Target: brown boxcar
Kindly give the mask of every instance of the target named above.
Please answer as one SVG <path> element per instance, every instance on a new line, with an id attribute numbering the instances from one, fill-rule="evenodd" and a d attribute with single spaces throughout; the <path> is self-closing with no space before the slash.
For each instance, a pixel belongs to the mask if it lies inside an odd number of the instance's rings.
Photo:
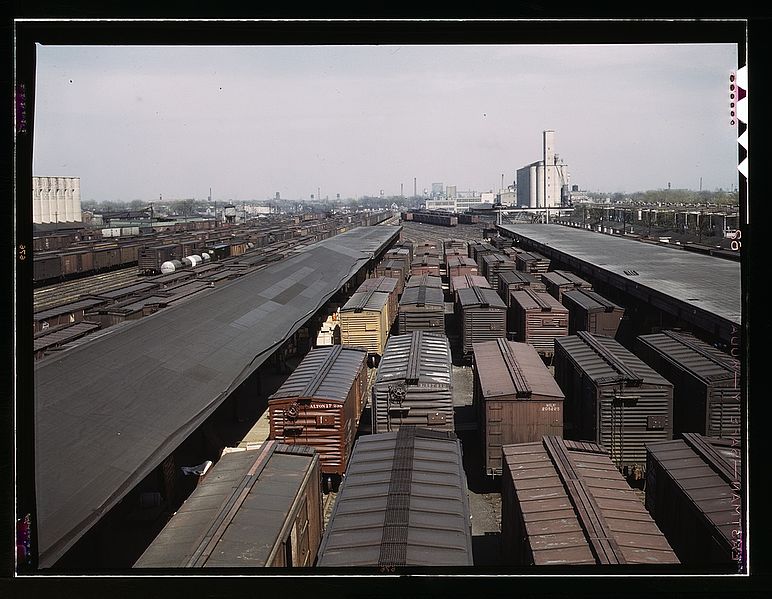
<path id="1" fill-rule="evenodd" d="M 376 266 L 375 273 L 375 277 L 388 277 L 397 279 L 397 291 L 398 295 L 401 295 L 404 289 L 405 282 L 409 273 L 409 267 L 406 267 L 402 260 L 385 260 Z"/>
<path id="2" fill-rule="evenodd" d="M 506 337 L 506 306 L 493 288 L 469 287 L 457 290 L 458 315 L 460 313 L 462 334 L 462 350 L 465 355 L 471 355 L 473 343 L 493 340 Z"/>
<path id="3" fill-rule="evenodd" d="M 501 254 L 488 254 L 483 257 L 483 274 L 489 282 L 492 289 L 498 290 L 500 272 L 515 268 L 515 262 Z"/>
<path id="4" fill-rule="evenodd" d="M 473 398 L 481 433 L 483 456 L 483 466 L 487 475 L 502 475 L 501 453 L 503 445 L 540 440 L 543 435 L 562 435 L 563 425 L 562 404 L 565 397 L 556 382 L 532 346 L 503 339 L 473 344 Z"/>
<path id="5" fill-rule="evenodd" d="M 62 275 L 62 263 L 59 255 L 55 253 L 45 255 L 34 255 L 33 262 L 33 280 L 35 282 L 59 279 Z"/>
<path id="6" fill-rule="evenodd" d="M 447 273 L 449 280 L 453 277 L 468 275 L 479 275 L 479 268 L 476 262 L 471 257 L 463 256 L 449 256 L 446 263 Z"/>
<path id="7" fill-rule="evenodd" d="M 540 355 L 547 357 L 554 355 L 554 343 L 556 339 L 568 335 L 568 309 L 547 293 L 536 292 L 527 287 L 519 291 L 512 291 L 508 313 L 508 330 L 514 340 L 533 345 Z"/>
<path id="8" fill-rule="evenodd" d="M 340 331 L 342 344 L 367 350 L 371 355 L 378 356 L 382 355 L 388 336 L 390 328 L 388 303 L 390 298 L 388 293 L 371 290 L 366 292 L 356 293 L 349 300 L 340 310 Z"/>
<path id="9" fill-rule="evenodd" d="M 423 255 L 414 260 L 411 265 L 411 276 L 429 275 L 439 277 L 440 275 L 440 269 L 439 258 L 435 257 L 436 256 Z"/>
<path id="10" fill-rule="evenodd" d="M 409 276 L 411 265 L 414 259 L 412 250 L 405 247 L 391 247 L 384 255 L 382 262 L 393 260 L 401 262 L 405 273 L 405 277 Z"/>
<path id="11" fill-rule="evenodd" d="M 556 270 L 541 274 L 541 278 L 545 285 L 548 292 L 558 301 L 562 301 L 562 294 L 569 290 L 580 289 L 592 290 L 592 285 L 569 271 Z"/>
<path id="12" fill-rule="evenodd" d="M 533 273 L 546 273 L 549 269 L 550 259 L 536 252 L 521 252 L 516 255 L 516 266 L 517 270 Z"/>
<path id="13" fill-rule="evenodd" d="M 65 276 L 76 274 L 93 270 L 93 257 L 90 264 L 83 264 L 83 256 L 87 254 L 92 257 L 92 250 L 71 250 L 64 253 L 60 254 L 61 268 L 61 274 Z M 90 268 L 85 268 L 86 266 L 90 266 Z"/>
<path id="14" fill-rule="evenodd" d="M 400 334 L 405 334 L 415 331 L 432 331 L 444 334 L 445 330 L 445 314 L 444 295 L 441 289 L 436 287 L 416 286 L 406 287 L 399 303 L 398 329 Z"/>
<path id="15" fill-rule="evenodd" d="M 461 239 L 450 238 L 442 240 L 443 248 L 443 253 L 446 257 L 450 255 L 456 255 L 456 252 L 460 252 L 463 255 L 468 255 L 468 244 L 465 240 Z"/>
<path id="16" fill-rule="evenodd" d="M 377 433 L 393 431 L 405 425 L 413 425 L 431 429 L 454 430 L 451 354 L 448 338 L 441 334 L 433 334 L 422 331 L 416 331 L 409 334 L 393 336 L 389 339 L 372 388 L 372 432 Z"/>
<path id="17" fill-rule="evenodd" d="M 449 291 L 453 294 L 455 302 L 457 302 L 457 290 L 471 287 L 490 288 L 488 281 L 482 275 L 461 275 L 457 276 L 451 277 L 449 281 Z"/>
<path id="18" fill-rule="evenodd" d="M 304 358 L 292 374 L 268 400 L 270 424 L 270 438 L 289 444 L 307 445 L 316 448 L 321 458 L 321 471 L 326 474 L 341 475 L 345 472 L 363 406 L 366 400 L 367 374 L 366 351 L 340 346 L 329 346 L 312 349 Z"/>
<path id="19" fill-rule="evenodd" d="M 592 565 L 679 564 L 678 558 L 634 491 L 620 475 L 604 448 L 592 443 L 565 441 L 559 437 L 549 436 L 538 442 L 503 446 L 501 525 L 504 563 L 518 565 Z"/>
<path id="20" fill-rule="evenodd" d="M 206 473 L 193 492 L 136 562 L 133 568 L 233 568 L 256 567 L 312 567 L 322 537 L 323 515 L 319 455 L 313 448 L 267 441 L 261 448 L 252 450 L 235 449 L 226 451 L 217 463 Z"/>
<path id="21" fill-rule="evenodd" d="M 341 486 L 319 550 L 317 565 L 321 567 L 353 566 L 390 568 L 405 566 L 473 566 L 470 508 L 460 442 L 452 432 L 405 426 L 394 432 L 362 436 L 357 441 L 345 479 Z"/>
<path id="22" fill-rule="evenodd" d="M 392 326 L 397 317 L 398 311 L 399 300 L 397 292 L 398 279 L 389 277 L 375 277 L 377 278 L 366 279 L 361 283 L 355 292 L 360 293 L 372 291 L 389 293 L 388 308 L 388 316 L 389 326 Z"/>
<path id="23" fill-rule="evenodd" d="M 741 421 L 740 388 L 739 381 L 741 368 L 739 361 L 686 332 L 676 331 L 666 331 L 656 334 L 638 336 L 634 350 L 635 354 L 674 385 L 673 427 L 676 435 L 683 432 L 695 432 L 712 437 L 739 439 Z"/>
<path id="24" fill-rule="evenodd" d="M 571 290 L 562 293 L 562 302 L 569 312 L 569 334 L 574 334 L 580 330 L 611 337 L 615 336 L 624 315 L 624 309 L 593 291 L 582 289 Z"/>
<path id="25" fill-rule="evenodd" d="M 538 292 L 542 292 L 546 291 L 544 284 L 537 279 L 536 275 L 511 269 L 506 269 L 499 272 L 499 279 L 498 291 L 508 308 L 511 304 L 511 292 L 523 290 L 525 288 L 529 288 L 534 291 Z"/>
<path id="26" fill-rule="evenodd" d="M 485 242 L 474 244 L 470 244 L 469 249 L 472 257 L 478 265 L 482 274 L 483 264 L 483 256 L 494 253 L 498 253 L 498 250 L 490 244 Z"/>
<path id="27" fill-rule="evenodd" d="M 647 444 L 647 473 L 645 505 L 657 524 L 666 535 L 681 561 L 686 565 L 700 567 L 730 566 L 737 570 L 743 524 L 741 518 L 740 445 L 732 440 L 706 437 L 696 433 L 685 433 L 681 439 Z"/>
<path id="28" fill-rule="evenodd" d="M 564 410 L 564 434 L 567 439 L 587 440 L 601 444 L 608 449 L 615 464 L 634 478 L 641 476 L 646 464 L 645 444 L 672 439 L 673 385 L 613 339 L 581 331 L 576 335 L 555 339 L 555 377 L 565 395 Z"/>
<path id="29" fill-rule="evenodd" d="M 441 277 L 430 275 L 421 275 L 415 276 L 416 275 L 410 277 L 405 286 L 406 288 L 423 286 L 426 287 L 430 287 L 442 289 L 442 284 Z"/>

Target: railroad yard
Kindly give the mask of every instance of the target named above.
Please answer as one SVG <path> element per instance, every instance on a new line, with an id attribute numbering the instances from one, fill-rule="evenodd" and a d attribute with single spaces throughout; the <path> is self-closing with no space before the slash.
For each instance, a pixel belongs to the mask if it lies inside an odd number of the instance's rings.
<path id="1" fill-rule="evenodd" d="M 140 345 L 145 328 L 169 345 L 147 351 L 154 357 L 178 350 L 192 366 L 172 382 L 185 380 L 185 402 L 173 402 L 162 415 L 135 409 L 121 431 L 130 436 L 157 422 L 179 436 L 129 458 L 145 468 L 121 483 L 127 490 L 100 521 L 85 525 L 73 511 L 68 543 L 48 536 L 45 566 L 61 572 L 123 569 L 369 566 L 378 570 L 415 566 L 471 566 L 498 571 L 528 572 L 543 565 L 642 565 L 666 573 L 679 563 L 721 573 L 737 568 L 731 538 L 742 523 L 729 517 L 737 479 L 729 474 L 740 458 L 740 392 L 735 381 L 740 362 L 722 349 L 721 335 L 698 326 L 703 321 L 657 311 L 621 286 L 554 254 L 545 256 L 516 226 L 497 227 L 483 219 L 412 218 L 385 213 L 233 230 L 231 240 L 182 237 L 155 246 L 152 265 L 143 246 L 135 250 L 136 262 L 75 278 L 47 276 L 34 291 L 35 348 L 41 405 L 73 400 L 72 418 L 80 411 L 98 428 L 107 405 L 93 406 L 83 399 L 89 386 L 79 379 L 69 398 L 57 396 L 55 368 L 78 365 L 101 352 L 124 351 L 121 339 L 133 336 Z M 710 495 L 681 489 L 667 459 L 687 449 L 714 470 L 705 475 Z M 182 372 L 171 356 L 146 366 L 145 391 L 159 400 L 167 398 L 170 372 Z M 671 520 L 662 505 L 677 500 L 706 541 L 704 552 L 691 541 L 687 527 Z M 179 344 L 174 321 L 201 322 L 226 301 L 232 309 Z M 226 348 L 231 370 L 211 368 L 217 358 L 205 346 Z M 163 249 L 186 243 L 193 254 Z M 95 472 L 104 467 L 97 455 L 88 457 Z"/>

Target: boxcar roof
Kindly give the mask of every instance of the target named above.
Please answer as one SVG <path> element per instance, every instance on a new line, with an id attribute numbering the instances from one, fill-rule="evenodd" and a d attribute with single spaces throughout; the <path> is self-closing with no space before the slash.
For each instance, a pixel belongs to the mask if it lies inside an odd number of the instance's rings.
<path id="1" fill-rule="evenodd" d="M 269 401 L 273 400 L 300 397 L 308 397 L 343 402 L 347 397 L 359 371 L 367 358 L 367 351 L 362 349 L 344 346 L 335 345 L 312 349 L 276 392 L 269 397 Z"/>
<path id="2" fill-rule="evenodd" d="M 376 385 L 385 381 L 413 379 L 419 384 L 426 384 L 450 386 L 452 381 L 451 354 L 449 342 L 446 336 L 423 331 L 414 331 L 409 334 L 391 336 L 387 342 L 377 373 L 375 381 Z"/>
<path id="3" fill-rule="evenodd" d="M 400 306 L 414 305 L 423 304 L 427 306 L 440 307 L 444 310 L 444 295 L 442 289 L 437 287 L 423 286 L 413 286 L 411 287 L 406 287 L 399 302 Z"/>
<path id="4" fill-rule="evenodd" d="M 597 311 L 602 310 L 604 311 L 608 308 L 621 310 L 621 307 L 593 291 L 586 289 L 573 289 L 563 293 L 563 297 L 568 299 L 588 311 Z"/>
<path id="5" fill-rule="evenodd" d="M 49 333 L 36 336 L 33 341 L 34 347 L 34 351 L 40 351 L 56 345 L 60 345 L 100 328 L 98 323 L 86 321 L 80 321 L 68 326 L 64 328 L 58 329 Z"/>
<path id="6" fill-rule="evenodd" d="M 315 449 L 304 446 L 279 444 L 275 441 L 268 441 L 258 449 L 224 453 L 135 564 L 134 568 L 229 567 L 261 567 L 266 565 L 291 509 L 314 462 Z M 248 489 L 248 493 L 237 507 L 241 492 Z M 257 469 L 254 474 L 249 474 L 252 467 Z"/>
<path id="7" fill-rule="evenodd" d="M 625 564 L 678 564 L 678 560 L 667 541 L 637 496 L 621 475 L 603 447 L 589 443 L 565 441 L 558 437 L 546 437 L 540 442 L 503 446 L 504 468 L 508 470 L 514 485 L 535 565 L 620 563 Z"/>
<path id="8" fill-rule="evenodd" d="M 693 374 L 694 376 L 707 381 L 712 378 L 723 379 L 730 378 L 737 375 L 739 385 L 740 364 L 738 360 L 700 340 L 690 333 L 678 331 L 666 331 L 662 333 L 638 336 L 636 343 L 651 347 L 669 361 Z"/>
<path id="9" fill-rule="evenodd" d="M 371 290 L 367 291 L 354 293 L 347 303 L 339 309 L 342 312 L 351 312 L 365 310 L 381 311 L 387 305 L 389 297 L 389 293 L 380 291 Z"/>
<path id="10" fill-rule="evenodd" d="M 440 288 L 442 287 L 441 277 L 427 274 L 420 275 L 414 275 L 409 278 L 406 284 L 406 288 L 421 286 Z"/>
<path id="11" fill-rule="evenodd" d="M 562 400 L 564 396 L 554 377 L 550 373 L 534 347 L 529 344 L 500 340 L 473 343 L 473 347 L 475 368 L 481 384 L 483 397 L 493 399 L 497 397 L 509 397 L 527 400 L 534 396 L 551 397 Z M 507 354 L 507 347 L 514 361 L 513 365 Z"/>
<path id="12" fill-rule="evenodd" d="M 39 559 L 41 568 L 50 567 L 81 536 L 182 443 L 207 417 L 331 296 L 399 235 L 400 227 L 359 227 L 310 246 L 302 252 L 203 293 L 194 301 L 183 301 L 118 329 L 110 326 L 100 338 L 37 362 L 34 373 L 35 459 Z"/>
<path id="13" fill-rule="evenodd" d="M 367 279 L 361 284 L 357 290 L 357 292 L 363 292 L 373 290 L 390 293 L 394 292 L 396 290 L 398 283 L 398 278 L 380 276 L 378 277 Z"/>
<path id="14" fill-rule="evenodd" d="M 515 283 L 529 284 L 535 279 L 524 276 L 529 273 L 526 273 L 521 271 L 517 271 L 512 268 L 499 271 L 499 280 L 509 284 L 517 284 Z"/>
<path id="15" fill-rule="evenodd" d="M 480 275 L 475 275 L 465 274 L 451 277 L 453 289 L 458 290 L 470 287 L 490 288 L 490 284 L 484 276 Z"/>
<path id="16" fill-rule="evenodd" d="M 407 426 L 393 432 L 363 436 L 357 440 L 319 551 L 318 566 L 368 566 L 391 565 L 426 566 L 469 566 L 473 565 L 469 507 L 460 443 L 451 432 L 430 431 Z"/>
<path id="17" fill-rule="evenodd" d="M 451 255 L 447 257 L 447 265 L 449 268 L 452 267 L 467 266 L 476 267 L 477 265 L 476 261 L 469 256 L 459 255 Z"/>
<path id="18" fill-rule="evenodd" d="M 555 338 L 556 349 L 560 345 L 570 358 L 574 362 L 583 370 L 590 379 L 599 384 L 609 383 L 630 378 L 623 370 L 628 369 L 634 377 L 640 379 L 643 383 L 673 387 L 670 383 L 641 360 L 620 344 L 613 338 L 600 335 L 594 335 L 584 331 L 576 335 Z M 621 370 L 610 362 L 592 346 L 593 341 L 600 346 L 600 351 L 608 353 L 615 364 L 621 365 Z"/>
<path id="19" fill-rule="evenodd" d="M 489 288 L 479 287 L 458 288 L 458 298 L 462 308 L 478 306 L 485 304 L 491 307 L 506 309 L 506 305 L 495 290 Z"/>
<path id="20" fill-rule="evenodd" d="M 520 290 L 511 291 L 511 296 L 516 303 L 527 310 L 542 309 L 543 303 L 551 312 L 566 313 L 567 309 L 558 300 L 548 293 L 542 293 L 524 289 Z"/>
<path id="21" fill-rule="evenodd" d="M 84 310 L 106 302 L 104 299 L 94 298 L 87 298 L 82 299 L 34 313 L 34 320 L 38 321 L 68 313 L 73 311 Z"/>
<path id="22" fill-rule="evenodd" d="M 731 544 L 733 531 L 737 529 L 739 517 L 736 510 L 737 506 L 733 500 L 734 491 L 732 485 L 740 483 L 739 466 L 740 460 L 739 447 L 733 447 L 732 440 L 706 437 L 697 433 L 685 433 L 681 439 L 646 444 L 647 451 L 662 467 L 702 514 L 720 533 L 726 544 Z"/>
<path id="23" fill-rule="evenodd" d="M 588 287 L 592 285 L 586 280 L 580 277 L 571 271 L 558 269 L 553 271 L 569 281 L 577 285 Z"/>

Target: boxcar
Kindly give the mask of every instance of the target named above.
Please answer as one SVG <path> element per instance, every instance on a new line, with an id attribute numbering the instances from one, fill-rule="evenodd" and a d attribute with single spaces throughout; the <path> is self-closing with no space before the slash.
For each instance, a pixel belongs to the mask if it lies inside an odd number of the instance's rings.
<path id="1" fill-rule="evenodd" d="M 494 253 L 498 253 L 498 250 L 490 244 L 485 242 L 477 242 L 469 245 L 470 256 L 477 263 L 481 273 L 484 274 L 483 270 L 483 256 Z"/>
<path id="2" fill-rule="evenodd" d="M 355 291 L 359 293 L 372 291 L 389 293 L 388 306 L 388 318 L 389 326 L 392 326 L 397 317 L 399 301 L 397 291 L 398 279 L 389 277 L 375 277 L 377 278 L 365 279 Z"/>
<path id="3" fill-rule="evenodd" d="M 459 213 L 457 218 L 459 224 L 479 224 L 479 217 L 478 215 L 463 213 Z"/>
<path id="4" fill-rule="evenodd" d="M 467 275 L 479 275 L 479 268 L 476 262 L 471 257 L 465 256 L 448 256 L 446 264 L 447 269 L 447 273 L 449 280 L 453 277 Z"/>
<path id="5" fill-rule="evenodd" d="M 580 330 L 611 337 L 615 337 L 624 314 L 624 308 L 608 300 L 595 292 L 585 289 L 570 290 L 562 293 L 562 303 L 569 311 L 569 334 L 574 334 Z"/>
<path id="6" fill-rule="evenodd" d="M 117 247 L 95 248 L 93 252 L 94 260 L 94 270 L 100 271 L 103 270 L 107 270 L 120 265 L 120 249 Z"/>
<path id="7" fill-rule="evenodd" d="M 312 349 L 277 391 L 268 398 L 270 425 L 270 438 L 289 444 L 307 445 L 316 448 L 320 452 L 322 473 L 340 475 L 345 472 L 362 409 L 366 399 L 367 374 L 366 353 L 359 349 L 340 346 L 330 346 Z"/>
<path id="8" fill-rule="evenodd" d="M 516 255 L 516 266 L 517 270 L 533 273 L 546 273 L 549 269 L 550 259 L 536 252 L 521 252 Z"/>
<path id="9" fill-rule="evenodd" d="M 451 355 L 449 341 L 444 335 L 418 331 L 409 334 L 393 336 L 389 339 L 372 388 L 372 432 L 377 433 L 393 431 L 405 425 L 413 425 L 431 429 L 454 430 Z"/>
<path id="10" fill-rule="evenodd" d="M 576 335 L 555 339 L 555 377 L 565 395 L 564 410 L 564 434 L 567 439 L 587 440 L 601 444 L 608 449 L 614 463 L 634 478 L 641 476 L 646 464 L 645 444 L 672 439 L 673 385 L 613 339 L 581 331 Z"/>
<path id="11" fill-rule="evenodd" d="M 462 340 L 462 347 L 464 355 L 470 355 L 472 351 L 472 344 L 477 342 L 488 341 L 506 337 L 506 306 L 496 292 L 489 288 L 469 287 L 457 290 L 458 312 L 461 318 Z"/>
<path id="12" fill-rule="evenodd" d="M 319 550 L 317 567 L 356 566 L 382 569 L 403 566 L 472 566 L 473 562 L 470 509 L 460 443 L 452 432 L 431 430 L 407 426 L 393 432 L 362 436 L 357 441 L 345 479 L 341 486 Z"/>
<path id="13" fill-rule="evenodd" d="M 402 263 L 405 276 L 409 275 L 411 266 L 413 259 L 413 251 L 405 247 L 393 247 L 384 254 L 383 261 L 392 260 L 399 261 Z"/>
<path id="14" fill-rule="evenodd" d="M 321 540 L 323 524 L 319 455 L 313 448 L 267 441 L 259 450 L 228 450 L 206 474 L 193 492 L 136 562 L 133 568 L 312 567 Z"/>
<path id="15" fill-rule="evenodd" d="M 406 287 L 399 303 L 398 329 L 400 334 L 405 334 L 414 331 L 432 331 L 444 334 L 445 330 L 445 317 L 444 294 L 439 287 L 416 286 Z"/>
<path id="16" fill-rule="evenodd" d="M 511 292 L 507 321 L 508 325 L 508 331 L 515 341 L 532 344 L 542 356 L 549 357 L 554 354 L 554 343 L 556 339 L 568 335 L 568 309 L 549 294 L 536 292 L 527 287 L 522 290 Z"/>
<path id="17" fill-rule="evenodd" d="M 541 274 L 541 278 L 545 285 L 548 293 L 560 302 L 562 299 L 562 294 L 569 290 L 580 289 L 592 290 L 592 286 L 590 283 L 568 271 L 560 270 L 556 270 Z"/>
<path id="18" fill-rule="evenodd" d="M 504 248 L 511 247 L 513 243 L 513 239 L 508 237 L 504 237 L 499 235 L 490 238 L 490 244 L 502 251 Z"/>
<path id="19" fill-rule="evenodd" d="M 430 275 L 422 275 L 414 276 L 416 275 L 410 277 L 405 286 L 406 288 L 422 286 L 442 289 L 441 277 Z"/>
<path id="20" fill-rule="evenodd" d="M 35 255 L 33 258 L 33 281 L 38 282 L 59 279 L 62 275 L 62 265 L 60 257 L 57 253 L 43 255 Z"/>
<path id="21" fill-rule="evenodd" d="M 439 277 L 440 275 L 440 267 L 439 260 L 436 256 L 423 255 L 414 260 L 411 265 L 411 276 L 429 275 Z"/>
<path id="22" fill-rule="evenodd" d="M 634 491 L 621 476 L 604 448 L 592 443 L 568 441 L 550 435 L 538 442 L 503 446 L 503 457 L 501 524 L 504 563 L 522 566 L 564 565 L 590 565 L 679 564 L 678 558 Z"/>
<path id="23" fill-rule="evenodd" d="M 636 341 L 634 351 L 640 358 L 674 385 L 673 425 L 675 434 L 686 432 L 695 432 L 712 437 L 740 439 L 741 414 L 739 378 L 740 364 L 738 360 L 716 349 L 689 333 L 678 331 L 665 331 L 657 334 L 639 336 Z"/>
<path id="24" fill-rule="evenodd" d="M 483 449 L 483 465 L 487 475 L 502 475 L 502 446 L 514 443 L 522 443 L 540 440 L 543 435 L 563 436 L 563 417 L 562 408 L 564 394 L 533 347 L 527 344 L 498 339 L 494 341 L 473 344 L 473 399 L 480 427 Z"/>
<path id="25" fill-rule="evenodd" d="M 542 292 L 546 291 L 544 284 L 537 279 L 536 275 L 511 269 L 506 269 L 499 272 L 499 279 L 498 291 L 508 308 L 511 304 L 511 291 L 519 291 L 528 288 L 537 292 Z"/>
<path id="26" fill-rule="evenodd" d="M 462 239 L 450 238 L 442 240 L 443 248 L 443 252 L 446 256 L 456 251 L 460 251 L 465 255 L 469 255 L 467 254 L 468 242 Z"/>
<path id="27" fill-rule="evenodd" d="M 733 566 L 736 573 L 739 541 L 737 531 L 743 530 L 741 518 L 740 459 L 739 445 L 730 440 L 706 437 L 696 433 L 686 433 L 679 439 L 647 444 L 647 473 L 645 505 L 657 524 L 666 535 L 681 561 L 686 565 L 698 567 Z"/>
<path id="28" fill-rule="evenodd" d="M 486 288 L 490 288 L 488 281 L 482 275 L 462 275 L 449 278 L 449 289 L 457 303 L 458 299 L 457 294 L 458 290 L 473 287 Z"/>
<path id="29" fill-rule="evenodd" d="M 165 244 L 146 247 L 141 249 L 138 254 L 138 270 L 140 274 L 148 274 L 160 272 L 161 266 L 164 262 L 181 259 L 179 244 Z"/>
<path id="30" fill-rule="evenodd" d="M 371 355 L 378 356 L 382 355 L 388 336 L 390 327 L 388 306 L 389 298 L 389 293 L 372 291 L 356 293 L 349 300 L 340 310 L 341 344 L 366 349 Z"/>
<path id="31" fill-rule="evenodd" d="M 489 282 L 493 290 L 498 290 L 500 272 L 515 268 L 515 263 L 507 258 L 502 254 L 488 254 L 483 257 L 483 274 Z"/>
<path id="32" fill-rule="evenodd" d="M 397 290 L 398 296 L 402 294 L 407 276 L 409 273 L 409 267 L 406 268 L 402 260 L 391 260 L 385 259 L 376 266 L 375 275 L 378 277 L 388 277 L 397 279 Z"/>

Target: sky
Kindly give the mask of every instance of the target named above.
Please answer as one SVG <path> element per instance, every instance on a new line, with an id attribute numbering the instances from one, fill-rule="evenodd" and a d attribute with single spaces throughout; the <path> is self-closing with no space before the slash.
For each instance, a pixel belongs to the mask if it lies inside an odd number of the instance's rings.
<path id="1" fill-rule="evenodd" d="M 543 129 L 555 130 L 555 150 L 568 167 L 571 183 L 586 191 L 630 192 L 674 187 L 710 190 L 737 186 L 737 130 L 729 124 L 728 72 L 737 68 L 737 50 L 734 44 L 652 44 L 648 45 L 274 46 L 37 46 L 33 170 L 35 176 L 80 176 L 82 200 L 112 201 L 205 198 L 236 201 L 267 198 L 308 199 L 320 191 L 323 198 L 393 195 L 412 195 L 415 176 L 419 195 L 437 181 L 461 190 L 494 191 L 515 179 L 515 170 L 541 158 Z"/>

